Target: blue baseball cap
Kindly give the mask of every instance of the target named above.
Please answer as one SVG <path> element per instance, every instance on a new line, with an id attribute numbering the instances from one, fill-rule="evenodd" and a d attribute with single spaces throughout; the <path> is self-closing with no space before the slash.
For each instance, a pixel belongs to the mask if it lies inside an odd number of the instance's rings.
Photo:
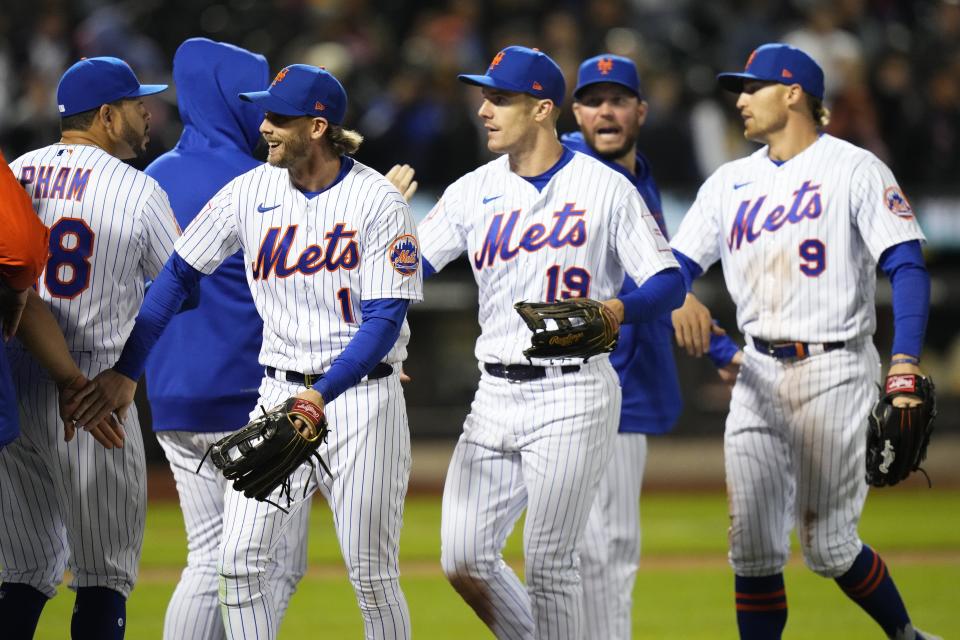
<path id="1" fill-rule="evenodd" d="M 241 93 L 238 98 L 256 104 L 264 110 L 281 115 L 322 117 L 332 124 L 339 125 L 344 121 L 347 105 L 347 94 L 341 83 L 330 73 L 323 68 L 302 64 L 295 64 L 284 68 L 277 75 L 267 90 Z"/>
<path id="2" fill-rule="evenodd" d="M 123 60 L 113 57 L 94 57 L 81 59 L 65 71 L 60 80 L 57 90 L 58 109 L 61 117 L 67 117 L 97 108 L 102 105 L 122 99 L 141 97 L 158 93 L 168 89 L 167 85 L 141 85 L 131 67 Z"/>
<path id="3" fill-rule="evenodd" d="M 760 46 L 751 53 L 742 73 L 722 73 L 717 76 L 718 82 L 723 89 L 734 92 L 740 92 L 746 80 L 755 80 L 773 82 L 787 85 L 799 84 L 806 93 L 822 100 L 824 95 L 824 75 L 820 66 L 804 51 L 782 43 L 771 43 Z"/>
<path id="4" fill-rule="evenodd" d="M 562 104 L 566 88 L 562 71 L 555 61 L 539 50 L 520 46 L 509 46 L 495 55 L 485 75 L 476 75 L 460 74 L 457 79 L 469 84 L 527 94 L 540 99 L 551 99 L 558 108 Z"/>
<path id="5" fill-rule="evenodd" d="M 577 85 L 574 91 L 574 98 L 578 97 L 582 90 L 589 86 L 600 83 L 612 83 L 622 85 L 639 97 L 641 93 L 639 73 L 633 61 L 625 57 L 611 54 L 602 54 L 585 60 L 579 67 Z"/>

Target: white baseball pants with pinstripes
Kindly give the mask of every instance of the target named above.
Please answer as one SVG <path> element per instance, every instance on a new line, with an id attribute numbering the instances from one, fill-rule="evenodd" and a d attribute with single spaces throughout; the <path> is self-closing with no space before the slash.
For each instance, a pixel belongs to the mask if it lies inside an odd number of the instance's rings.
<path id="1" fill-rule="evenodd" d="M 584 607 L 584 637 L 591 640 L 629 640 L 632 636 L 632 594 L 639 565 L 641 545 L 640 510 L 640 497 L 647 452 L 647 436 L 642 433 L 618 432 L 609 461 L 599 485 L 596 498 L 590 512 L 580 551 Z"/>
<path id="2" fill-rule="evenodd" d="M 231 485 L 208 459 L 197 471 L 201 460 L 211 445 L 231 432 L 197 432 L 166 430 L 155 433 L 165 453 L 175 479 L 186 530 L 188 552 L 187 563 L 166 610 L 163 634 L 164 640 L 223 640 L 226 636 L 219 606 L 217 565 L 223 530 L 225 492 L 233 492 Z M 306 542 L 309 508 L 299 509 L 296 516 L 301 521 L 292 523 L 271 554 L 267 572 L 269 582 L 272 586 L 278 622 L 282 619 L 292 595 L 305 572 L 307 563 Z"/>
<path id="3" fill-rule="evenodd" d="M 57 387 L 29 354 L 11 348 L 11 365 L 20 408 L 21 436 L 0 453 L 0 560 L 2 581 L 27 584 L 53 598 L 67 568 L 74 574 L 69 587 L 107 587 L 127 597 L 136 582 L 145 526 L 146 490 L 144 447 L 135 406 L 130 407 L 124 425 L 126 436 L 123 448 L 106 450 L 84 431 L 78 430 L 72 442 L 64 442 L 63 424 L 59 417 Z M 91 352 L 73 352 L 72 356 L 89 379 L 111 365 L 93 360 Z"/>
<path id="4" fill-rule="evenodd" d="M 409 610 L 399 583 L 399 540 L 410 467 L 410 440 L 406 409 L 398 371 L 384 378 L 359 383 L 324 408 L 331 430 L 327 443 L 318 449 L 333 474 L 330 478 L 320 467 L 301 466 L 291 477 L 292 502 L 288 514 L 267 503 L 245 498 L 241 493 L 230 490 L 226 495 L 223 538 L 218 563 L 221 610 L 228 639 L 275 639 L 277 631 L 277 609 L 268 580 L 270 558 L 289 527 L 303 526 L 306 521 L 298 512 L 308 509 L 311 496 L 318 490 L 329 503 L 339 543 L 364 622 L 365 636 L 368 640 L 408 639 L 411 635 Z M 303 390 L 298 385 L 266 377 L 260 385 L 260 404 L 269 409 Z M 287 506 L 278 489 L 270 499 Z"/>
<path id="5" fill-rule="evenodd" d="M 441 562 L 449 581 L 498 639 L 582 639 L 582 592 L 577 551 L 618 424 L 621 397 L 618 377 L 606 357 L 588 362 L 577 373 L 561 374 L 559 367 L 551 367 L 545 379 L 515 383 L 482 372 L 479 387 L 451 461 L 444 488 L 441 533 L 442 541 Z M 523 537 L 526 587 L 503 559 L 502 550 L 509 533 L 526 507 Z"/>
<path id="6" fill-rule="evenodd" d="M 791 531 L 795 525 L 806 566 L 822 576 L 835 577 L 847 571 L 862 547 L 857 528 L 868 490 L 865 480 L 865 444 L 867 417 L 877 398 L 881 370 L 879 357 L 873 343 L 862 339 L 859 344 L 795 361 L 781 361 L 757 352 L 749 343 L 733 393 L 724 440 L 727 487 L 731 519 L 729 560 L 736 574 L 744 576 L 764 576 L 781 572 L 789 557 Z"/>

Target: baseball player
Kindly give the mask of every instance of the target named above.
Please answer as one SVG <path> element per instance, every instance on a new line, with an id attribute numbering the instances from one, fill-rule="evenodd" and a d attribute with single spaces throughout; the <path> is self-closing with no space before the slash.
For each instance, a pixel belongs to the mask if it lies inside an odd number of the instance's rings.
<path id="1" fill-rule="evenodd" d="M 226 637 L 218 603 L 217 562 L 221 540 L 225 497 L 233 489 L 213 465 L 199 465 L 210 445 L 247 422 L 250 408 L 255 406 L 263 370 L 258 361 L 264 327 L 249 291 L 242 252 L 236 252 L 201 283 L 198 307 L 174 316 L 147 362 L 146 379 L 155 432 L 173 471 L 186 526 L 188 553 L 187 565 L 168 605 L 164 625 L 165 639 L 215 640 Z M 251 156 L 260 138 L 259 127 L 264 113 L 253 104 L 236 99 L 237 93 L 252 86 L 267 87 L 270 81 L 266 58 L 232 45 L 195 37 L 181 44 L 174 57 L 173 73 L 184 130 L 175 148 L 155 160 L 144 170 L 166 190 L 179 224 L 185 228 L 213 195 L 232 179 L 262 164 Z M 309 509 L 301 509 L 272 555 L 269 572 L 280 621 L 295 587 L 306 570 L 305 536 Z"/>
<path id="2" fill-rule="evenodd" d="M 25 154 L 11 163 L 42 221 L 50 230 L 50 253 L 37 293 L 52 309 L 72 355 L 88 378 L 113 365 L 129 332 L 143 296 L 145 279 L 154 278 L 171 252 L 179 230 L 164 192 L 154 180 L 121 161 L 143 153 L 148 137 L 150 118 L 141 97 L 165 90 L 166 85 L 141 85 L 128 65 L 115 57 L 81 59 L 63 74 L 57 90 L 62 132 L 61 142 Z M 46 599 L 52 597 L 68 566 L 73 574 L 70 586 L 77 592 L 71 628 L 75 637 L 122 638 L 125 630 L 125 602 L 135 582 L 142 543 L 146 494 L 143 442 L 134 409 L 125 416 L 122 446 L 103 451 L 91 437 L 63 441 L 56 386 L 29 355 L 21 351 L 12 360 L 24 433 L 0 455 L 0 497 L 4 514 L 20 514 L 0 527 L 0 559 L 4 606 L 18 612 L 5 621 L 5 630 L 17 637 L 30 637 Z"/>
<path id="3" fill-rule="evenodd" d="M 929 282 L 921 252 L 922 234 L 909 203 L 889 169 L 871 153 L 819 131 L 829 117 L 823 105 L 823 70 L 804 52 L 783 44 L 766 44 L 751 53 L 744 72 L 719 74 L 721 87 L 739 94 L 737 106 L 744 121 L 745 137 L 766 145 L 746 158 L 722 165 L 704 184 L 672 242 L 689 277 L 696 277 L 719 259 L 737 311 L 738 326 L 748 340 L 725 428 L 725 461 L 731 518 L 729 558 L 735 574 L 737 620 L 741 638 L 780 638 L 788 615 L 782 570 L 789 556 L 789 532 L 795 524 L 806 565 L 818 574 L 834 579 L 843 591 L 878 622 L 890 639 L 932 638 L 915 630 L 882 558 L 858 538 L 857 525 L 865 500 L 865 427 L 877 394 L 881 363 L 871 338 L 875 328 L 875 270 L 878 264 L 892 282 L 895 334 L 890 373 L 920 373 L 918 362 L 928 312 Z M 686 322 L 682 309 L 674 318 Z"/>
<path id="4" fill-rule="evenodd" d="M 239 94 L 266 112 L 260 130 L 269 147 L 268 163 L 227 182 L 188 227 L 173 256 L 153 286 L 116 369 L 101 376 L 104 384 L 115 391 L 113 406 L 128 405 L 150 345 L 203 274 L 209 274 L 238 250 L 242 250 L 250 291 L 265 325 L 260 360 L 265 369 L 256 404 L 271 408 L 294 396 L 324 409 L 333 432 L 319 451 L 333 475 L 304 464 L 292 477 L 289 503 L 278 488 L 270 502 L 257 502 L 233 490 L 226 495 L 223 536 L 218 561 L 220 603 L 228 638 L 274 638 L 277 632 L 278 608 L 266 578 L 267 567 L 286 528 L 296 526 L 314 491 L 319 490 L 329 502 L 342 551 L 363 618 L 367 638 L 409 638 L 409 613 L 398 579 L 398 544 L 410 464 L 410 439 L 399 374 L 409 336 L 404 317 L 409 302 L 422 299 L 419 251 L 414 224 L 405 200 L 382 175 L 348 157 L 360 146 L 360 135 L 341 126 L 348 101 L 342 85 L 328 71 L 308 65 L 292 65 L 280 71 L 268 90 Z M 250 418 L 260 415 L 260 409 L 251 407 Z"/>
<path id="5" fill-rule="evenodd" d="M 556 62 L 537 50 L 512 45 L 496 54 L 485 75 L 460 75 L 462 81 L 482 87 L 483 99 L 478 114 L 487 132 L 487 148 L 502 156 L 455 181 L 419 227 L 426 273 L 436 272 L 466 251 L 478 285 L 481 334 L 475 347 L 482 378 L 447 473 L 442 510 L 442 567 L 454 587 L 498 638 L 580 638 L 584 632 L 577 550 L 618 423 L 621 399 L 618 377 L 606 355 L 583 361 L 528 361 L 523 354 L 532 334 L 512 306 L 519 301 L 550 301 L 578 296 L 603 300 L 621 322 L 651 321 L 681 304 L 683 291 L 675 260 L 647 207 L 629 180 L 596 160 L 561 146 L 555 125 L 566 88 Z M 526 507 L 524 542 L 526 588 L 501 557 L 505 539 Z M 640 285 L 631 294 L 615 299 L 626 272 Z"/>
<path id="6" fill-rule="evenodd" d="M 672 345 L 673 326 L 668 312 L 650 321 L 621 326 L 619 344 L 609 358 L 619 376 L 623 395 L 618 433 L 611 457 L 601 479 L 580 549 L 584 605 L 584 627 L 591 637 L 613 640 L 631 638 L 632 593 L 640 555 L 640 495 L 647 453 L 647 434 L 661 434 L 670 431 L 681 411 L 681 398 Z M 598 159 L 626 177 L 636 187 L 664 236 L 668 238 L 658 190 L 647 158 L 636 150 L 639 131 L 646 119 L 647 105 L 641 96 L 639 75 L 633 61 L 621 56 L 604 54 L 585 60 L 579 68 L 573 111 L 581 131 L 560 136 L 562 144 Z M 719 369 L 729 368 L 738 349 L 728 337 L 715 335 L 708 354 Z M 638 286 L 627 276 L 619 295 L 627 295 Z"/>

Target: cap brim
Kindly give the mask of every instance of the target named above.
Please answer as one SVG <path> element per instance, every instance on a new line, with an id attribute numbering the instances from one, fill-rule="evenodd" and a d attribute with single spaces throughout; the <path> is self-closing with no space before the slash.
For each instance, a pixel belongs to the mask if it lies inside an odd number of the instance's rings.
<path id="1" fill-rule="evenodd" d="M 503 90 L 518 93 L 529 93 L 515 85 L 497 79 L 486 75 L 477 75 L 461 74 L 457 77 L 462 82 L 473 85 L 478 86 Z"/>
<path id="2" fill-rule="evenodd" d="M 626 88 L 639 98 L 640 94 L 636 88 L 624 82 L 614 79 L 603 79 L 601 80 L 596 80 L 585 83 L 576 87 L 573 94 L 574 98 L 578 98 L 580 93 L 585 89 L 596 84 L 615 84 Z"/>
<path id="3" fill-rule="evenodd" d="M 168 89 L 168 85 L 162 84 L 150 84 L 148 85 L 140 85 L 138 91 L 134 93 L 133 97 L 141 97 L 156 94 L 164 91 Z"/>
<path id="4" fill-rule="evenodd" d="M 253 103 L 265 111 L 271 112 L 279 115 L 296 116 L 309 115 L 266 91 L 258 91 L 254 92 L 247 92 L 238 94 L 238 97 L 242 100 Z"/>
<path id="5" fill-rule="evenodd" d="M 717 80 L 720 87 L 727 91 L 738 93 L 742 91 L 743 83 L 749 80 L 768 81 L 753 74 L 743 73 L 722 73 L 717 75 Z"/>

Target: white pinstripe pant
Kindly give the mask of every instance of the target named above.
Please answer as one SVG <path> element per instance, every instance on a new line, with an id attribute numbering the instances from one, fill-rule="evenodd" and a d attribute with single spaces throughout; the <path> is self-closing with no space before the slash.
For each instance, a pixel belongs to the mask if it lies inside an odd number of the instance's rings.
<path id="1" fill-rule="evenodd" d="M 166 610 L 163 636 L 165 640 L 223 640 L 226 636 L 219 608 L 217 563 L 223 531 L 225 492 L 233 492 L 230 484 L 209 460 L 198 470 L 199 463 L 210 446 L 230 432 L 197 432 L 166 430 L 155 433 L 170 464 L 175 479 L 186 530 L 188 551 L 187 563 Z M 268 580 L 273 586 L 273 599 L 276 606 L 278 625 L 307 566 L 306 542 L 309 507 L 297 511 L 299 521 L 293 522 L 272 552 L 267 571 Z"/>
<path id="2" fill-rule="evenodd" d="M 324 408 L 331 430 L 328 443 L 318 449 L 334 476 L 328 477 L 322 469 L 303 465 L 291 476 L 291 494 L 294 500 L 287 515 L 268 503 L 245 498 L 241 493 L 230 490 L 226 495 L 223 536 L 219 560 L 221 610 L 228 639 L 276 638 L 277 611 L 268 580 L 270 556 L 289 528 L 306 521 L 299 515 L 317 489 L 329 502 L 340 547 L 364 622 L 365 636 L 368 640 L 408 639 L 411 635 L 409 610 L 399 583 L 399 543 L 410 465 L 410 437 L 402 388 L 396 372 L 384 378 L 357 384 Z M 303 389 L 297 385 L 265 377 L 260 388 L 260 404 L 272 408 Z M 286 505 L 278 490 L 270 497 L 273 501 Z"/>
<path id="3" fill-rule="evenodd" d="M 752 346 L 747 346 L 732 398 L 725 434 L 725 463 L 731 518 L 729 560 L 738 576 L 765 576 L 780 572 L 789 558 L 789 533 L 795 525 L 806 564 L 817 573 L 831 578 L 843 574 L 851 565 L 863 545 L 856 530 L 869 487 L 864 480 L 866 419 L 877 397 L 881 361 L 873 344 L 865 340 L 861 346 L 844 348 L 796 361 L 781 361 L 757 352 Z"/>
<path id="4" fill-rule="evenodd" d="M 582 594 L 577 550 L 618 423 L 621 399 L 619 381 L 607 358 L 585 364 L 579 372 L 562 375 L 557 367 L 550 368 L 547 378 L 517 384 L 484 373 L 451 462 L 443 491 L 441 564 L 450 582 L 499 639 L 578 639 L 582 637 Z M 523 536 L 526 588 L 502 557 L 503 544 L 525 507 L 526 517 Z"/>
<path id="5" fill-rule="evenodd" d="M 590 511 L 580 551 L 583 588 L 585 637 L 594 640 L 627 640 L 631 638 L 632 593 L 640 560 L 641 540 L 640 513 L 640 495 L 647 453 L 647 438 L 646 434 L 621 432 L 616 435 L 610 459 L 600 481 L 596 498 Z"/>
<path id="6" fill-rule="evenodd" d="M 56 386 L 28 354 L 11 348 L 11 364 L 20 407 L 21 436 L 0 453 L 0 560 L 2 581 L 27 584 L 53 598 L 68 566 L 74 576 L 69 587 L 107 587 L 127 597 L 136 582 L 145 526 L 146 488 L 144 448 L 136 408 L 131 406 L 124 423 L 126 438 L 123 448 L 107 450 L 81 429 L 70 443 L 64 442 Z M 110 364 L 94 361 L 89 352 L 72 353 L 82 372 L 91 379 Z"/>

